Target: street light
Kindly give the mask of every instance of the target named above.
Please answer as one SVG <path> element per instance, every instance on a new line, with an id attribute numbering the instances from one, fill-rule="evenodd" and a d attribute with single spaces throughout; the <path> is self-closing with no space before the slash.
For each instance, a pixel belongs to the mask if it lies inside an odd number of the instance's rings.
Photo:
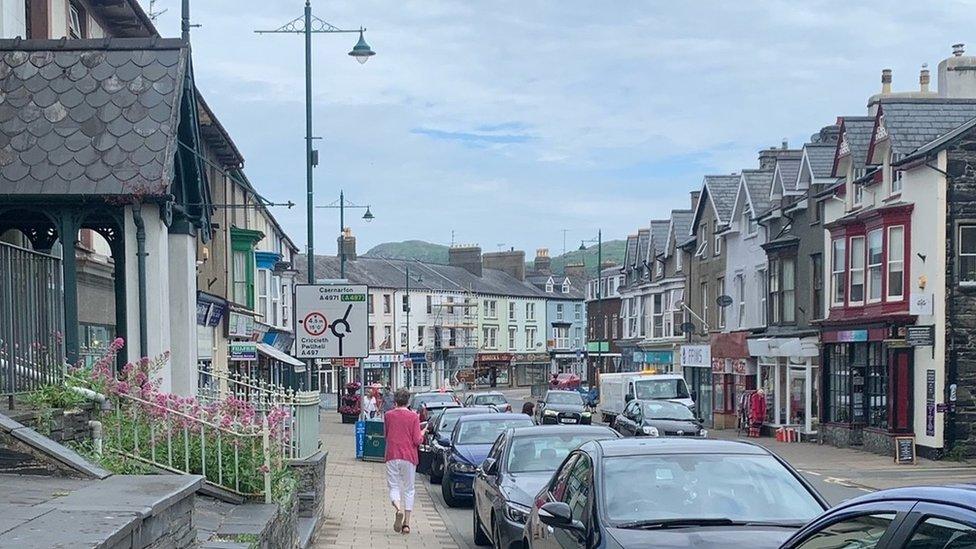
<path id="1" fill-rule="evenodd" d="M 411 310 L 410 295 L 410 286 L 411 280 L 417 283 L 422 283 L 423 279 L 422 275 L 418 275 L 416 279 L 411 279 L 409 264 L 405 267 L 405 287 L 406 305 L 405 309 L 406 317 L 406 346 L 405 351 L 408 358 L 410 354 L 410 341 L 411 337 L 410 326 L 410 314 Z"/>
<path id="2" fill-rule="evenodd" d="M 344 238 L 345 225 L 344 222 L 344 211 L 346 208 L 353 209 L 365 209 L 366 211 L 362 217 L 367 223 L 372 221 L 375 217 L 372 213 L 369 205 L 362 206 L 345 201 L 344 196 L 344 191 L 340 190 L 340 196 L 338 200 L 326 205 L 315 206 L 316 208 L 335 209 L 339 209 L 340 215 L 340 238 Z M 340 278 L 345 278 L 345 249 L 343 240 L 339 246 L 338 254 L 340 261 Z"/>
<path id="3" fill-rule="evenodd" d="M 312 150 L 312 126 L 311 43 L 312 33 L 359 33 L 359 41 L 348 54 L 353 57 L 362 65 L 375 53 L 366 42 L 364 38 L 365 27 L 354 30 L 341 29 L 311 14 L 310 0 L 306 0 L 303 15 L 274 30 L 255 30 L 259 34 L 282 33 L 303 34 L 305 39 L 305 96 L 306 118 L 306 167 L 307 203 L 307 283 L 315 284 L 314 267 L 313 178 L 313 168 L 317 163 L 317 151 Z"/>
<path id="4" fill-rule="evenodd" d="M 586 251 L 586 243 L 597 243 L 598 251 L 597 249 L 598 256 L 596 269 L 597 291 L 597 318 L 602 320 L 602 275 L 602 229 L 599 229 L 596 238 L 581 240 L 579 251 Z M 597 342 L 597 363 L 602 366 L 602 341 L 607 339 L 605 324 L 601 320 L 600 324 L 604 327 L 601 331 L 601 338 Z M 592 385 L 595 381 L 595 369 L 588 367 L 588 380 Z M 585 257 L 584 259 L 584 271 L 585 269 Z"/>

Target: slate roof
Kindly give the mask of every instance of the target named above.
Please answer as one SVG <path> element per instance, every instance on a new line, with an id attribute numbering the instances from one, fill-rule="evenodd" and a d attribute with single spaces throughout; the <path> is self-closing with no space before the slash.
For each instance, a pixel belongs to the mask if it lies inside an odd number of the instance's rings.
<path id="1" fill-rule="evenodd" d="M 650 228 L 643 228 L 638 230 L 637 251 L 634 260 L 634 266 L 641 266 L 642 262 L 646 260 L 650 241 Z"/>
<path id="2" fill-rule="evenodd" d="M 801 164 L 802 150 L 783 151 L 777 158 L 776 167 L 784 188 L 788 192 L 796 191 L 798 186 L 796 186 Z"/>
<path id="3" fill-rule="evenodd" d="M 940 150 L 966 134 L 976 126 L 976 118 L 973 118 L 960 126 L 919 148 L 912 153 L 893 163 L 894 167 L 910 163 L 918 158 L 923 157 L 933 152 Z"/>
<path id="4" fill-rule="evenodd" d="M 812 174 L 815 179 L 823 179 L 830 178 L 832 170 L 835 151 L 836 151 L 836 143 L 807 143 L 804 146 L 811 170 Z"/>
<path id="5" fill-rule="evenodd" d="M 870 142 L 874 124 L 874 117 L 866 116 L 845 116 L 843 119 L 843 138 L 846 138 L 849 147 L 851 151 L 852 162 L 855 168 L 863 168 L 866 164 L 867 150 Z"/>
<path id="6" fill-rule="evenodd" d="M 708 199 L 712 202 L 718 217 L 719 223 L 728 223 L 734 204 L 735 196 L 737 191 L 740 178 L 740 174 L 733 174 L 731 175 L 706 175 L 704 179 L 704 184 L 708 191 Z"/>
<path id="7" fill-rule="evenodd" d="M 884 125 L 887 130 L 893 152 L 901 154 L 909 154 L 917 149 L 960 126 L 976 116 L 976 99 L 918 98 L 882 98 L 879 112 L 884 118 Z"/>
<path id="8" fill-rule="evenodd" d="M 650 228 L 650 238 L 652 245 L 651 258 L 655 257 L 659 254 L 663 253 L 666 249 L 668 231 L 670 224 L 670 220 L 665 219 L 663 220 L 652 220 Z"/>
<path id="9" fill-rule="evenodd" d="M 187 49 L 183 40 L 148 38 L 86 40 L 0 40 L 0 195 L 94 194 L 116 195 L 148 190 L 158 192 L 167 190 L 173 176 L 182 89 L 187 69 Z"/>
<path id="10" fill-rule="evenodd" d="M 671 215 L 671 221 L 674 227 L 674 232 L 676 244 L 678 247 L 687 241 L 691 228 L 692 221 L 694 214 L 694 210 L 672 210 Z"/>
<path id="11" fill-rule="evenodd" d="M 629 235 L 627 239 L 625 256 L 624 260 L 625 264 L 625 267 L 631 267 L 634 263 L 634 259 L 637 253 L 637 235 Z"/>
<path id="12" fill-rule="evenodd" d="M 742 177 L 744 184 L 747 189 L 752 209 L 752 217 L 755 218 L 761 215 L 771 208 L 771 203 L 769 197 L 769 190 L 772 182 L 773 170 L 749 170 L 742 170 Z"/>

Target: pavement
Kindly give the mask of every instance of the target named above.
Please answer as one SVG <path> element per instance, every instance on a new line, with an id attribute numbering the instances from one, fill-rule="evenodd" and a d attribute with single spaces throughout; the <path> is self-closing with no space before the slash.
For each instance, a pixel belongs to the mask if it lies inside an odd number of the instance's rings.
<path id="1" fill-rule="evenodd" d="M 425 477 L 418 475 L 414 510 L 411 519 L 411 533 L 405 536 L 392 530 L 394 515 L 388 496 L 385 464 L 355 460 L 355 426 L 341 423 L 339 414 L 323 410 L 321 432 L 323 444 L 328 453 L 325 495 L 326 500 L 324 521 L 313 547 L 318 548 L 338 547 L 352 549 L 406 549 L 420 547 L 427 549 L 456 549 L 461 547 L 434 506 L 423 484 L 427 481 Z"/>

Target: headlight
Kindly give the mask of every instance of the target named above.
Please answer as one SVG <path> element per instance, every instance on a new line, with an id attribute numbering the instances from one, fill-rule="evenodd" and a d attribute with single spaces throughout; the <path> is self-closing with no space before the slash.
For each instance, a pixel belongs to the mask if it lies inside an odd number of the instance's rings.
<path id="1" fill-rule="evenodd" d="M 591 412 L 585 411 L 584 410 L 581 414 L 582 417 L 589 417 L 591 416 Z"/>
<path id="2" fill-rule="evenodd" d="M 506 502 L 505 509 L 505 516 L 510 520 L 519 524 L 525 524 L 531 511 L 529 507 L 513 502 Z"/>
<path id="3" fill-rule="evenodd" d="M 705 429 L 701 429 L 699 435 L 703 438 L 707 438 L 708 434 L 708 431 Z"/>
<path id="4" fill-rule="evenodd" d="M 542 413 L 545 415 L 550 416 L 555 416 L 559 413 L 553 410 L 546 410 Z"/>
<path id="5" fill-rule="evenodd" d="M 657 428 L 652 426 L 642 426 L 642 430 L 644 434 L 650 436 L 655 437 L 659 436 L 659 432 Z"/>
<path id="6" fill-rule="evenodd" d="M 450 466 L 452 471 L 462 473 L 472 473 L 476 472 L 476 467 L 472 465 L 466 463 L 460 462 L 452 462 Z"/>

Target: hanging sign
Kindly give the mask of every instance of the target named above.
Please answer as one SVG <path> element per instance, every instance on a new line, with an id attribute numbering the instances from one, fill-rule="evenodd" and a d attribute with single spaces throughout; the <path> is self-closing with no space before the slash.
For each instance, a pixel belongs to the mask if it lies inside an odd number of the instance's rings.
<path id="1" fill-rule="evenodd" d="M 683 345 L 681 348 L 681 366 L 688 367 L 692 367 L 711 368 L 711 349 L 709 345 Z"/>
<path id="2" fill-rule="evenodd" d="M 908 346 L 932 346 L 935 342 L 935 325 L 924 325 L 922 326 L 910 326 L 906 327 L 905 341 Z"/>
<path id="3" fill-rule="evenodd" d="M 930 316 L 934 314 L 934 298 L 932 293 L 913 293 L 910 294 L 910 307 L 909 314 L 921 316 Z"/>

